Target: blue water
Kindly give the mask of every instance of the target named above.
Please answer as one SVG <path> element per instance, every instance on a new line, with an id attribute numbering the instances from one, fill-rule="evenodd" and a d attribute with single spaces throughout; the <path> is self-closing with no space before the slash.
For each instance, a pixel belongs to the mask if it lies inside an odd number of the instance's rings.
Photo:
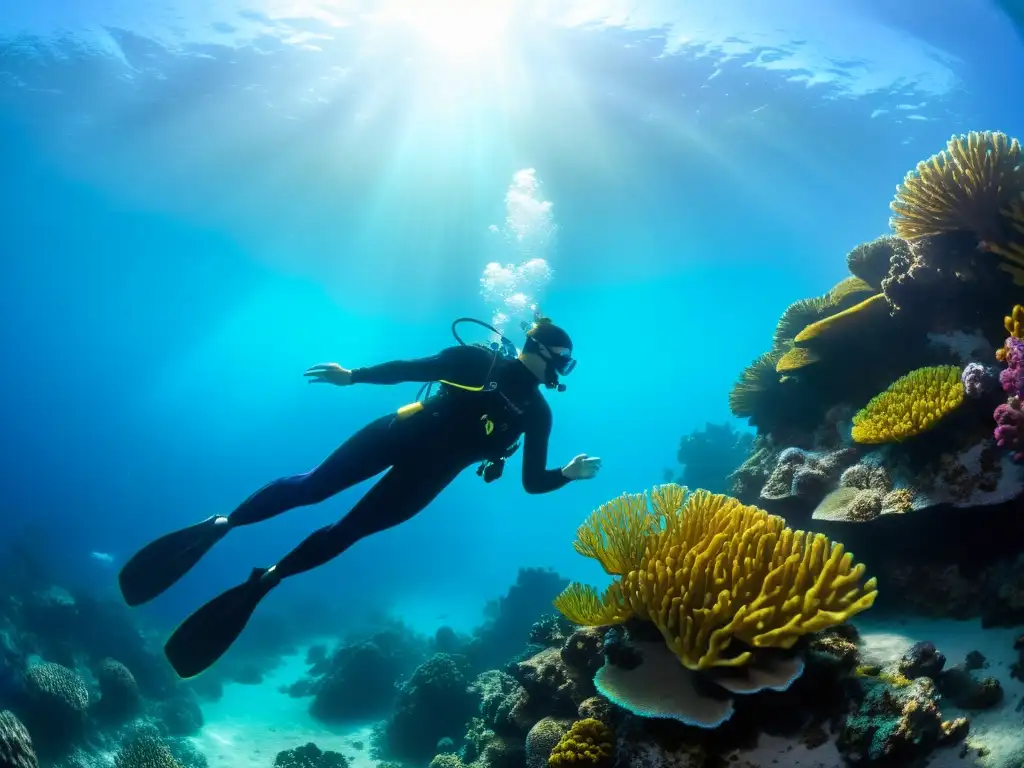
<path id="1" fill-rule="evenodd" d="M 301 375 L 307 365 L 332 360 L 349 367 L 432 353 L 450 342 L 449 323 L 460 315 L 490 317 L 479 282 L 488 261 L 517 262 L 516 248 L 495 249 L 491 225 L 504 226 L 507 192 L 517 171 L 534 168 L 558 234 L 543 252 L 554 273 L 542 296 L 543 310 L 573 334 L 580 363 L 564 394 L 553 394 L 552 465 L 583 451 L 604 459 L 602 475 L 546 496 L 526 496 L 518 481 L 518 456 L 500 483 L 485 486 L 470 470 L 411 522 L 363 542 L 329 565 L 286 583 L 259 610 L 269 615 L 301 600 L 328 601 L 345 618 L 386 609 L 423 627 L 475 625 L 485 601 L 504 592 L 522 566 L 552 566 L 568 578 L 601 578 L 570 544 L 577 524 L 603 500 L 660 483 L 684 432 L 730 419 L 726 395 L 736 375 L 768 345 L 777 317 L 792 300 L 822 292 L 844 275 L 847 250 L 887 230 L 888 202 L 902 176 L 958 132 L 991 129 L 1019 135 L 1024 112 L 1010 82 L 1024 67 L 1024 42 L 997 4 L 979 0 L 764 3 L 588 2 L 517 7 L 512 19 L 469 27 L 470 51 L 434 18 L 411 25 L 374 18 L 381 3 L 169 2 L 6 2 L 0 18 L 0 408 L 0 536 L 27 536 L 62 577 L 114 594 L 116 567 L 150 538 L 233 506 L 273 477 L 308 470 L 365 421 L 413 399 L 417 387 L 309 388 Z M 260 565 L 271 565 L 310 531 L 341 516 L 366 486 L 232 535 L 178 586 L 140 612 L 168 626 Z"/>

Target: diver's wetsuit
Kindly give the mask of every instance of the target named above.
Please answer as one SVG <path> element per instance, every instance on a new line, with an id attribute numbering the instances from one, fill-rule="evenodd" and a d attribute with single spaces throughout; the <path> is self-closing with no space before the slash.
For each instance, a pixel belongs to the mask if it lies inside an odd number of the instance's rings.
<path id="1" fill-rule="evenodd" d="M 249 497 L 229 517 L 231 527 L 256 523 L 296 507 L 318 503 L 381 472 L 389 470 L 341 520 L 312 534 L 278 564 L 275 572 L 282 578 L 315 568 L 336 557 L 360 539 L 406 521 L 425 508 L 464 469 L 483 460 L 498 460 L 522 435 L 524 439 L 522 482 L 527 493 L 547 493 L 569 483 L 559 470 L 546 467 L 552 415 L 534 374 L 517 360 L 507 360 L 476 346 L 455 346 L 427 358 L 386 363 L 352 371 L 352 383 L 386 384 L 439 381 L 474 387 L 484 386 L 484 391 L 472 392 L 452 387 L 425 402 L 422 409 L 407 416 L 391 414 L 371 422 L 349 438 L 320 465 L 308 473 L 276 480 Z"/>

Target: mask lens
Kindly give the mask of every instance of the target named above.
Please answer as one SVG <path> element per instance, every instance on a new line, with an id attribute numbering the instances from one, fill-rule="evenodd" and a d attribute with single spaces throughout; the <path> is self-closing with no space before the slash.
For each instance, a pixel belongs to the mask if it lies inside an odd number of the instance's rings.
<path id="1" fill-rule="evenodd" d="M 563 376 L 569 375 L 574 369 L 576 367 L 577 361 L 571 357 L 570 353 L 566 352 L 562 354 L 554 356 L 554 365 L 558 373 Z"/>

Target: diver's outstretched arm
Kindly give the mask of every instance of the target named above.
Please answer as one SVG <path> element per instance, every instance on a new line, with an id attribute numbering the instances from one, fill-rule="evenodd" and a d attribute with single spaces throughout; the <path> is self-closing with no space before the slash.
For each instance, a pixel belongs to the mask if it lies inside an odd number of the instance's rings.
<path id="1" fill-rule="evenodd" d="M 493 356 L 482 348 L 461 345 L 447 348 L 433 356 L 410 360 L 398 360 L 367 367 L 354 369 L 351 373 L 351 383 L 389 385 L 407 382 L 430 382 L 444 380 L 474 385 L 483 382 Z"/>

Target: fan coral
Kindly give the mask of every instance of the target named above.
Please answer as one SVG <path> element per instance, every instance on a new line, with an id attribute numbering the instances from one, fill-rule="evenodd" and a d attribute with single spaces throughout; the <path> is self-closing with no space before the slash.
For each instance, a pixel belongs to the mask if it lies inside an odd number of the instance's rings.
<path id="1" fill-rule="evenodd" d="M 795 337 L 795 341 L 799 343 L 818 338 L 826 333 L 848 328 L 862 320 L 871 313 L 883 309 L 887 312 L 888 306 L 884 294 L 878 293 L 843 311 L 825 318 L 806 327 Z"/>
<path id="2" fill-rule="evenodd" d="M 909 240 L 946 232 L 970 231 L 986 242 L 1005 243 L 1006 226 L 1001 213 L 1024 189 L 1021 148 L 1016 139 L 1009 139 L 1004 133 L 985 131 L 950 137 L 946 149 L 928 160 L 918 163 L 916 169 L 908 173 L 897 191 L 891 206 L 893 213 L 890 224 L 898 237 Z"/>
<path id="3" fill-rule="evenodd" d="M 677 485 L 663 485 L 646 494 L 624 495 L 619 507 L 630 511 L 626 520 L 597 510 L 580 529 L 577 551 L 597 559 L 609 573 L 620 576 L 601 597 L 574 583 L 555 602 L 555 607 L 576 623 L 594 626 L 618 623 L 632 617 L 652 622 L 683 665 L 693 670 L 746 665 L 752 661 L 752 651 L 729 649 L 734 639 L 754 648 L 790 648 L 801 636 L 838 624 L 873 605 L 877 593 L 875 579 L 861 583 L 865 568 L 841 547 L 819 534 L 813 535 L 787 528 L 783 519 L 729 497 L 699 490 L 691 494 Z M 591 615 L 581 609 L 583 593 L 593 595 Z"/>
<path id="4" fill-rule="evenodd" d="M 767 402 L 766 394 L 778 384 L 778 375 L 776 371 L 776 365 L 784 352 L 780 350 L 767 353 L 760 356 L 745 369 L 729 394 L 729 407 L 732 414 L 738 417 L 752 417 L 762 405 Z"/>
<path id="5" fill-rule="evenodd" d="M 964 387 L 960 377 L 960 369 L 956 366 L 936 366 L 917 369 L 903 376 L 883 392 L 875 396 L 853 419 L 852 439 L 859 443 L 876 444 L 900 441 L 928 430 L 962 403 L 964 396 Z"/>
<path id="6" fill-rule="evenodd" d="M 906 258 L 910 257 L 909 247 L 903 239 L 889 235 L 885 235 L 856 247 L 847 255 L 847 264 L 849 272 L 877 290 L 881 289 L 882 282 L 888 273 L 893 256 L 898 253 Z"/>
<path id="7" fill-rule="evenodd" d="M 614 735 L 608 727 L 595 718 L 576 721 L 551 752 L 548 763 L 553 768 L 562 768 L 568 766 L 595 767 L 610 765 L 614 752 Z"/>

